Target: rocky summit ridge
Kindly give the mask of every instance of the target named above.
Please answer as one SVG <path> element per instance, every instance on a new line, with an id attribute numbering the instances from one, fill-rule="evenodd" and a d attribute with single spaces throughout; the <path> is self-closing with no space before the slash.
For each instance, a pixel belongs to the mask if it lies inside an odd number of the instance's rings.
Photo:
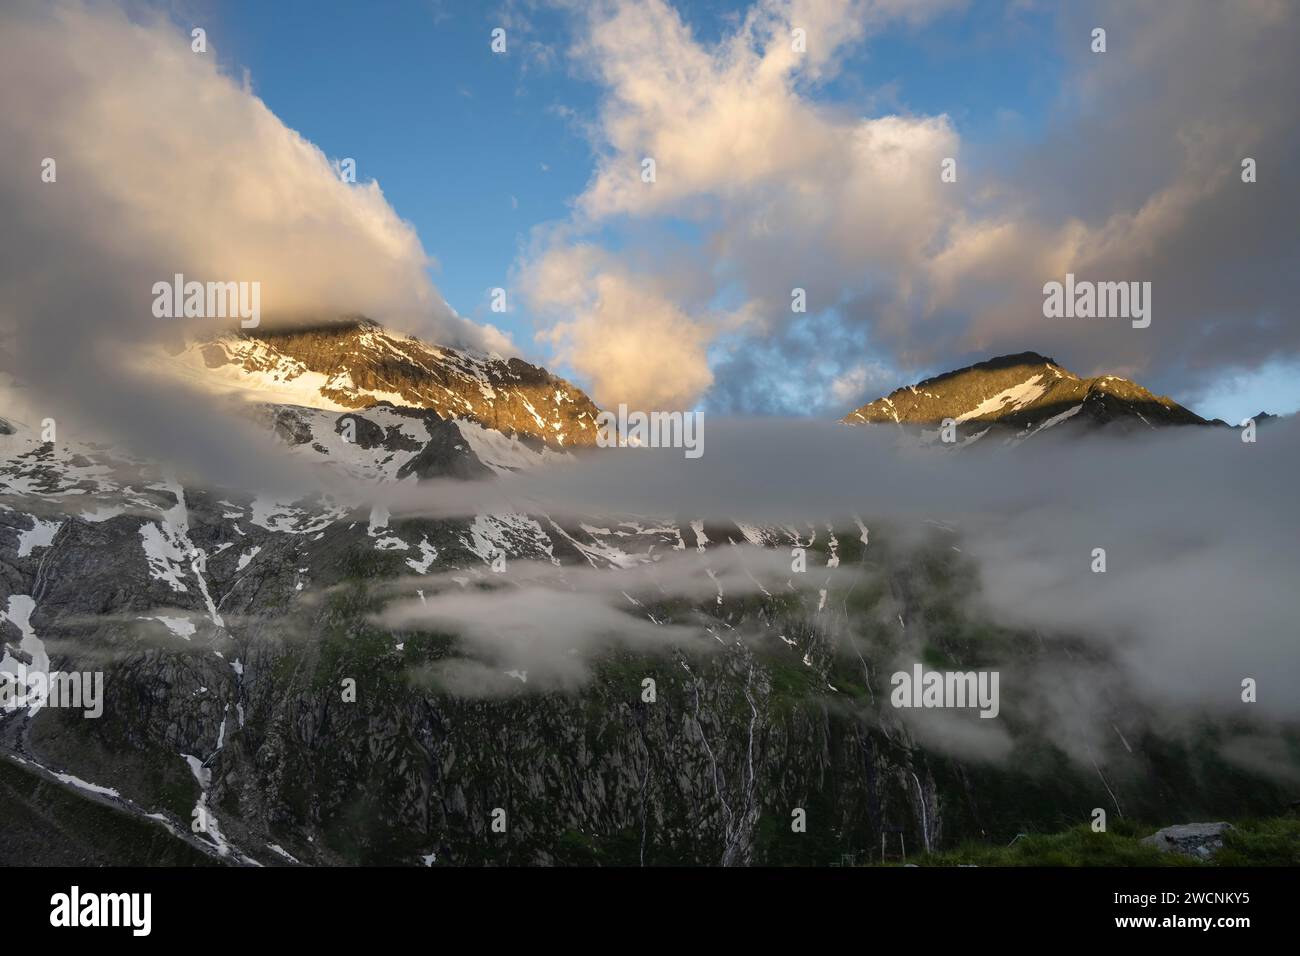
<path id="1" fill-rule="evenodd" d="M 1136 383 L 1113 374 L 1083 378 L 1037 352 L 1023 352 L 994 358 L 904 386 L 859 408 L 841 419 L 846 425 L 888 424 L 922 432 L 937 429 L 947 420 L 953 421 L 958 442 L 964 444 L 995 437 L 1014 444 L 1052 431 L 1054 435 L 1077 434 L 1102 428 L 1122 432 L 1142 432 L 1168 426 L 1224 424 L 1206 420 L 1168 397 L 1156 395 Z"/>
<path id="2" fill-rule="evenodd" d="M 508 435 L 530 436 L 555 449 L 594 444 L 597 407 L 580 388 L 540 367 L 518 359 L 427 344 L 415 337 L 396 334 L 371 321 L 364 319 L 299 328 L 245 332 L 192 343 L 176 358 L 180 365 L 210 386 L 223 385 L 269 402 L 340 410 L 361 409 L 381 403 L 435 411 L 441 418 L 467 420 Z"/>

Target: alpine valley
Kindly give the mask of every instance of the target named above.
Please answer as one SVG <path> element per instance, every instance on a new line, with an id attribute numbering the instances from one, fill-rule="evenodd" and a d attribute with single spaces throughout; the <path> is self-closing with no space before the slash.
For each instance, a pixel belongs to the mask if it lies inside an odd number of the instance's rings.
<path id="1" fill-rule="evenodd" d="M 103 716 L 33 702 L 0 711 L 0 863 L 123 865 L 837 864 L 891 858 L 1080 825 L 1097 806 L 1148 822 L 1277 814 L 1289 799 L 1281 783 L 1161 730 L 1120 682 L 1106 689 L 1108 735 L 1086 741 L 1092 760 L 1074 760 L 1028 714 L 1003 706 L 1011 756 L 994 762 L 920 741 L 890 703 L 889 663 L 904 657 L 937 670 L 1052 666 L 1097 651 L 974 614 L 963 597 L 976 587 L 976 572 L 941 522 L 901 536 L 865 517 L 799 527 L 762 527 L 713 515 L 553 517 L 544 513 L 481 513 L 460 517 L 395 516 L 378 504 L 314 493 L 290 499 L 183 479 L 126 449 L 44 433 L 42 423 L 0 409 L 0 671 L 104 672 Z M 286 459 L 371 487 L 494 481 L 595 451 L 597 406 L 576 386 L 526 361 L 433 346 L 360 320 L 285 331 L 254 330 L 191 343 L 147 357 L 147 365 L 273 432 Z M 667 639 L 658 648 L 616 643 L 594 655 L 585 679 L 554 687 L 506 661 L 490 660 L 454 630 L 384 625 L 379 615 L 392 599 L 423 600 L 430 580 L 471 591 L 495 586 L 495 561 L 618 578 L 677 555 L 702 562 L 706 598 L 630 592 L 619 612 L 632 628 L 691 629 L 703 642 Z M 1072 441 L 1102 430 L 1139 442 L 1165 428 L 1226 428 L 1120 377 L 1081 378 L 1046 357 L 1030 352 L 998 358 L 901 388 L 845 416 L 845 442 L 872 424 L 932 442 L 950 419 L 960 447 Z M 712 588 L 708 577 L 733 554 L 805 550 L 811 587 Z M 856 586 L 829 594 L 823 576 L 854 568 Z"/>

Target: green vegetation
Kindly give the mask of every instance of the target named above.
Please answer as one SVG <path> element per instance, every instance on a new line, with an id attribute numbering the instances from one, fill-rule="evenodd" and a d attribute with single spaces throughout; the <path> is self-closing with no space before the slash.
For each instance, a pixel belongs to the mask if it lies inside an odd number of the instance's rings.
<path id="1" fill-rule="evenodd" d="M 1105 833 L 1094 833 L 1088 825 L 1080 825 L 1060 833 L 1022 836 L 1008 846 L 995 846 L 970 841 L 953 850 L 909 857 L 908 862 L 923 866 L 955 866 L 959 865 L 1061 867 L 1300 866 L 1300 819 L 1288 818 L 1238 821 L 1225 838 L 1225 847 L 1206 863 L 1182 854 L 1162 851 L 1139 842 L 1159 828 L 1118 821 Z"/>
<path id="2" fill-rule="evenodd" d="M 1226 836 L 1224 848 L 1216 854 L 1215 863 L 1220 866 L 1300 866 L 1300 818 L 1272 818 L 1242 822 Z"/>

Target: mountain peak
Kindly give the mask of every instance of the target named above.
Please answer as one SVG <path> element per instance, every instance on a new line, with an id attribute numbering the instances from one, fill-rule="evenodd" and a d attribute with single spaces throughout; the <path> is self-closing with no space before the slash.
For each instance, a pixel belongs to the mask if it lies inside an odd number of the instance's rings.
<path id="1" fill-rule="evenodd" d="M 495 430 L 535 438 L 554 448 L 595 444 L 597 407 L 581 389 L 541 367 L 516 358 L 428 344 L 413 336 L 399 335 L 364 317 L 282 329 L 267 329 L 229 334 L 191 344 L 176 357 L 186 375 L 213 387 L 242 394 L 253 400 L 335 410 L 363 409 L 380 403 L 435 411 L 444 419 L 465 419 Z"/>
<path id="2" fill-rule="evenodd" d="M 1123 429 L 1147 429 L 1176 424 L 1206 424 L 1205 420 L 1167 397 L 1157 396 L 1136 383 L 1111 374 L 1085 379 L 1056 364 L 1054 359 L 1031 351 L 996 357 L 900 388 L 848 414 L 842 421 L 848 424 L 893 424 L 900 427 L 935 428 L 949 418 L 956 423 L 961 443 L 977 440 L 995 429 L 1010 441 L 1020 441 L 1073 419 L 1071 429 L 1106 425 Z"/>

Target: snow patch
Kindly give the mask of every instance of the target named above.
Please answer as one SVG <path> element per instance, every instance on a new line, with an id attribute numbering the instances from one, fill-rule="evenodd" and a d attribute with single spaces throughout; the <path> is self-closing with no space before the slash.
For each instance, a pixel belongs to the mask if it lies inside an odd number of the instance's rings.
<path id="1" fill-rule="evenodd" d="M 29 556 L 34 548 L 42 548 L 50 546 L 56 533 L 62 525 L 63 521 L 45 520 L 32 516 L 33 525 L 31 529 L 19 532 L 17 557 Z"/>

